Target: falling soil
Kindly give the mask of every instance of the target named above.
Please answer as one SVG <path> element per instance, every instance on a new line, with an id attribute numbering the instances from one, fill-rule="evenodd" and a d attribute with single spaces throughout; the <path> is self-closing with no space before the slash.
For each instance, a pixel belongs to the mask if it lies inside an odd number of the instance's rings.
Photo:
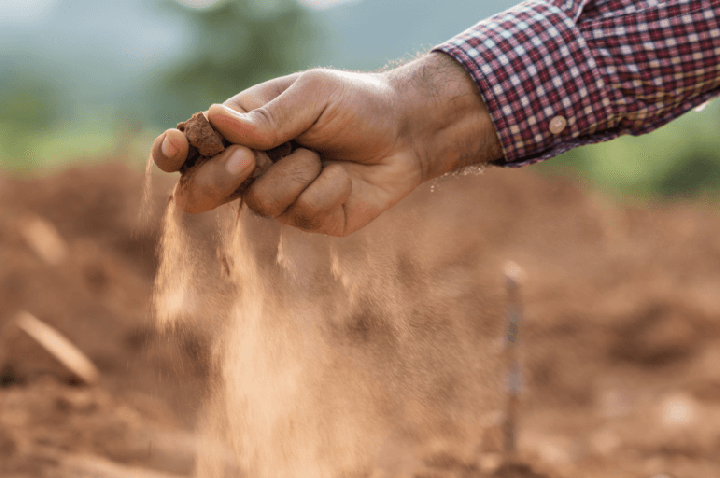
<path id="1" fill-rule="evenodd" d="M 493 170 L 422 187 L 363 230 L 341 241 L 306 234 L 226 205 L 215 213 L 190 216 L 173 212 L 185 248 L 172 256 L 188 263 L 175 294 L 165 294 L 166 334 L 159 335 L 149 321 L 153 277 L 161 275 L 153 255 L 170 184 L 157 176 L 146 225 L 138 228 L 136 217 L 143 183 L 141 175 L 119 165 L 102 165 L 22 180 L 0 175 L 0 475 L 16 477 L 135 476 L 190 476 L 196 473 L 223 476 L 317 476 L 354 476 L 475 477 L 507 476 L 559 478 L 584 477 L 720 476 L 720 261 L 720 218 L 714 205 L 660 202 L 632 208 L 564 181 L 536 178 L 528 171 Z M 506 300 L 503 264 L 514 259 L 528 274 L 523 283 L 524 319 L 520 356 L 524 377 L 518 425 L 518 462 L 504 463 L 502 430 L 505 384 L 502 357 Z M 12 325 L 19 310 L 27 310 L 65 335 L 100 368 L 100 383 L 90 387 L 77 384 L 64 368 Z M 31 218 L 52 225 L 65 245 L 64 254 L 43 256 L 23 232 Z"/>

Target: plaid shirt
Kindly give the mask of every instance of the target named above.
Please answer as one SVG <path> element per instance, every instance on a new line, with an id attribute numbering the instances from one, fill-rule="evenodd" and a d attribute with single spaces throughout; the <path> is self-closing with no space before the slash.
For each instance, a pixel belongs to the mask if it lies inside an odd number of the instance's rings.
<path id="1" fill-rule="evenodd" d="M 506 156 L 497 164 L 517 167 L 538 162 L 581 145 L 612 139 L 624 134 L 643 135 L 720 94 L 720 0 L 529 0 L 511 9 L 489 18 L 434 49 L 450 55 L 463 64 L 478 86 L 493 119 Z"/>

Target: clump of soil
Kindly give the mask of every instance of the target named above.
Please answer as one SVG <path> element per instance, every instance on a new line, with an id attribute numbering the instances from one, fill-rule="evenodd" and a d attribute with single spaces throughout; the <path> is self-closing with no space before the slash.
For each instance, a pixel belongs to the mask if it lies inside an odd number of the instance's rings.
<path id="1" fill-rule="evenodd" d="M 178 124 L 177 128 L 184 133 L 189 143 L 188 154 L 181 170 L 183 173 L 187 170 L 195 166 L 199 166 L 204 163 L 212 157 L 223 152 L 230 143 L 218 132 L 212 127 L 202 112 L 198 112 L 186 121 Z"/>
<path id="2" fill-rule="evenodd" d="M 221 133 L 214 129 L 202 112 L 197 112 L 188 120 L 178 124 L 177 128 L 184 133 L 189 144 L 187 157 L 180 171 L 182 175 L 181 182 L 187 181 L 189 176 L 195 168 L 200 166 L 216 155 L 220 154 L 232 143 L 225 139 Z M 256 178 L 281 158 L 291 154 L 296 148 L 296 142 L 286 142 L 268 151 L 255 151 L 255 168 L 253 172 L 239 187 L 233 196 L 238 198 Z"/>

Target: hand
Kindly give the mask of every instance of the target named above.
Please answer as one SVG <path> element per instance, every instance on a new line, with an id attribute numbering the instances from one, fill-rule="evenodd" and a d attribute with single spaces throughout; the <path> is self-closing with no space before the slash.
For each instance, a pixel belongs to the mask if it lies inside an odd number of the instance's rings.
<path id="1" fill-rule="evenodd" d="M 432 53 L 391 71 L 379 73 L 360 73 L 320 69 L 297 73 L 251 87 L 220 105 L 212 105 L 207 114 L 212 125 L 234 144 L 199 168 L 176 198 L 180 207 L 189 212 L 200 212 L 222 205 L 255 167 L 255 153 L 249 148 L 265 151 L 292 139 L 303 147 L 274 164 L 251 185 L 242 198 L 249 207 L 259 213 L 305 230 L 336 236 L 345 236 L 363 227 L 423 182 L 455 169 L 500 158 L 502 151 L 489 114 L 471 78 L 455 60 L 441 53 Z M 187 143 L 181 131 L 172 128 L 156 139 L 153 149 L 153 159 L 165 171 L 179 170 L 187 153 Z"/>

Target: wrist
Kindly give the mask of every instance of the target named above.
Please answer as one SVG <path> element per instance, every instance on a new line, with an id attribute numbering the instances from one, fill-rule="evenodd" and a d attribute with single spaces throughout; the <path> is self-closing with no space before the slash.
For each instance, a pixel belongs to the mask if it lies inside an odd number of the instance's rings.
<path id="1" fill-rule="evenodd" d="M 460 63 L 444 53 L 431 53 L 389 72 L 389 81 L 395 90 L 400 112 L 400 132 L 411 144 L 422 165 L 424 182 L 454 170 L 475 164 L 483 164 L 502 157 L 502 146 L 496 134 L 492 119 L 476 85 Z"/>

